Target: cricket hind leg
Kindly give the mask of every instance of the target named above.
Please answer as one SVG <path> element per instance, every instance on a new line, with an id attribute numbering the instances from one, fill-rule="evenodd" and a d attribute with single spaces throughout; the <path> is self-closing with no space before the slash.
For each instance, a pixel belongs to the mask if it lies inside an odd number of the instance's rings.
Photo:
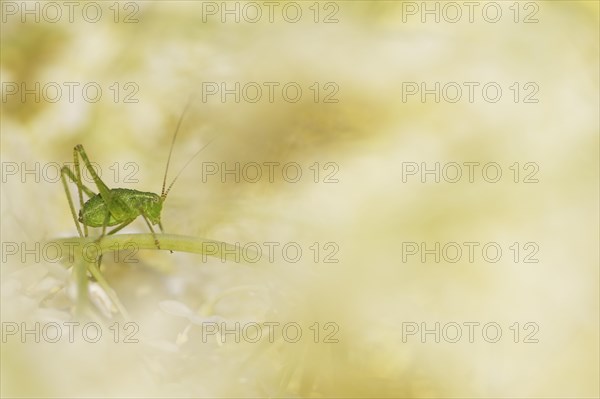
<path id="1" fill-rule="evenodd" d="M 83 225 L 83 231 L 81 225 L 78 218 L 67 182 L 67 178 L 77 185 L 78 192 L 78 196 L 80 201 L 80 209 L 84 208 L 83 207 L 83 200 L 82 191 L 86 193 L 90 198 L 96 194 L 82 183 L 80 178 L 80 174 L 78 174 L 79 178 L 75 175 L 73 173 L 67 166 L 63 166 L 61 170 L 61 179 L 65 192 L 71 213 L 79 235 L 81 237 L 87 237 L 88 235 L 87 226 Z"/>
<path id="2" fill-rule="evenodd" d="M 109 194 L 107 186 L 101 181 L 88 158 L 82 145 L 79 144 L 74 147 L 73 152 L 75 175 L 67 168 L 63 168 L 64 172 L 77 184 L 78 190 L 78 196 L 80 204 L 80 210 L 83 209 L 84 202 L 83 199 L 83 192 L 89 195 L 93 195 L 93 191 L 83 185 L 81 174 L 81 168 L 79 158 L 81 157 L 85 167 L 91 174 L 98 189 L 103 197 L 105 192 Z M 82 223 L 83 227 L 84 236 L 88 237 L 88 229 L 86 224 Z M 74 209 L 72 209 L 73 215 L 74 213 Z"/>
<path id="3" fill-rule="evenodd" d="M 82 160 L 85 167 L 91 175 L 102 199 L 105 203 L 107 208 L 107 213 L 102 228 L 102 232 L 100 239 L 106 235 L 106 228 L 111 214 L 118 220 L 127 220 L 131 219 L 132 213 L 132 209 L 122 200 L 111 193 L 111 191 L 98 175 L 92 165 L 82 145 L 77 145 L 74 149 L 74 161 L 80 182 L 81 180 L 80 176 L 79 157 Z"/>
<path id="4" fill-rule="evenodd" d="M 61 175 L 64 175 L 70 179 L 73 183 L 78 184 L 77 178 L 73 172 L 67 166 L 63 166 L 61 169 Z M 86 195 L 90 198 L 96 195 L 96 193 L 80 181 L 79 180 L 80 186 L 81 188 Z"/>

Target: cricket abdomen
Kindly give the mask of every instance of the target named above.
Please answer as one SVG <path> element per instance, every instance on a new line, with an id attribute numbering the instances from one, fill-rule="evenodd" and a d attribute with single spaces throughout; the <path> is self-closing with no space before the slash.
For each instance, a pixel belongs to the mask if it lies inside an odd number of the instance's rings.
<path id="1" fill-rule="evenodd" d="M 101 227 L 105 224 L 107 212 L 109 214 L 106 226 L 114 226 L 135 219 L 143 213 L 150 221 L 153 225 L 160 222 L 160 215 L 162 208 L 162 201 L 160 196 L 153 193 L 134 190 L 117 188 L 109 190 L 111 197 L 110 212 L 105 201 L 100 194 L 97 194 L 85 202 L 79 214 L 79 221 L 85 225 L 92 227 Z"/>

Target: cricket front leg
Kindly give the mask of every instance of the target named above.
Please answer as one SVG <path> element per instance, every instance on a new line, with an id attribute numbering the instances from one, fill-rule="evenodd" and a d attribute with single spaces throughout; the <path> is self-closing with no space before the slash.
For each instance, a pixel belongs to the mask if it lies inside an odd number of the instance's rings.
<path id="1" fill-rule="evenodd" d="M 161 221 L 159 219 L 158 223 L 161 233 L 164 234 L 164 229 Z M 173 251 L 171 250 L 169 250 L 172 255 Z"/>
<path id="2" fill-rule="evenodd" d="M 109 231 L 106 235 L 110 235 L 114 234 L 130 224 L 135 220 L 135 218 L 130 220 L 129 220 L 122 223 L 115 228 Z"/>
<path id="3" fill-rule="evenodd" d="M 154 239 L 155 244 L 157 248 L 157 249 L 161 250 L 160 245 L 155 232 L 152 226 L 152 225 L 142 209 L 140 207 L 140 213 L 147 225 Z"/>

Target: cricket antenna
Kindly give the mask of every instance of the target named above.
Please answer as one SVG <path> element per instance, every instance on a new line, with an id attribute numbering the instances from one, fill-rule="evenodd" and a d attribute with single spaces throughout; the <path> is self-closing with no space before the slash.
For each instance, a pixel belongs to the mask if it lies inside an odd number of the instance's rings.
<path id="1" fill-rule="evenodd" d="M 178 173 L 168 187 L 166 191 L 161 194 L 161 198 L 164 200 L 167 196 L 172 187 L 177 180 L 178 178 L 188 165 L 194 160 L 197 155 L 201 152 L 217 138 L 215 137 L 214 137 L 207 143 L 198 150 L 186 163 Z M 164 187 L 163 185 L 163 189 L 164 191 Z"/>
<path id="2" fill-rule="evenodd" d="M 173 180 L 165 190 L 167 177 L 168 172 L 173 149 L 177 137 L 183 120 L 193 101 L 194 96 L 192 95 L 188 101 L 182 113 L 179 118 L 172 140 L 170 148 L 164 175 L 161 193 L 161 199 L 164 201 L 172 187 L 180 175 L 196 156 L 210 144 L 214 141 L 215 138 L 212 139 L 206 144 L 197 151 L 186 163 L 183 167 L 178 173 Z"/>
<path id="3" fill-rule="evenodd" d="M 164 175 L 161 193 L 161 197 L 165 199 L 168 189 L 165 193 L 166 181 L 171 157 L 175 142 L 181 126 L 183 119 L 189 108 L 192 102 L 193 96 L 191 96 L 187 103 L 182 113 L 179 118 L 172 140 L 167 161 Z M 169 188 L 170 190 L 170 185 Z"/>

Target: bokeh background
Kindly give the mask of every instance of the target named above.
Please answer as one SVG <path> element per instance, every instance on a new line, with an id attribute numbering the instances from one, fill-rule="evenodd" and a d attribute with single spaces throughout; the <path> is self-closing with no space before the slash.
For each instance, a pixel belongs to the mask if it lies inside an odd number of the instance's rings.
<path id="1" fill-rule="evenodd" d="M 441 2 L 425 2 L 442 17 L 422 15 L 422 2 L 356 1 L 293 3 L 303 14 L 294 24 L 281 16 L 285 3 L 277 3 L 271 22 L 263 2 L 98 2 L 102 15 L 93 23 L 95 7 L 77 2 L 70 22 L 68 8 L 60 3 L 61 19 L 45 3 L 3 1 L 1 46 L 2 262 L 2 397 L 503 397 L 599 397 L 598 151 L 599 19 L 596 1 L 496 2 L 503 15 L 496 24 L 484 20 L 481 11 L 490 2 L 478 2 L 471 23 L 464 5 L 460 22 L 448 22 L 455 14 Z M 179 252 L 138 251 L 136 264 L 105 258 L 104 273 L 139 327 L 136 343 L 113 342 L 110 326 L 120 319 L 107 320 L 99 343 L 88 343 L 76 334 L 74 342 L 49 343 L 6 333 L 7 323 L 63 323 L 73 321 L 73 275 L 63 264 L 28 254 L 7 255 L 5 242 L 33 248 L 55 238 L 77 235 L 55 166 L 72 160 L 72 148 L 80 142 L 101 169 L 108 186 L 159 192 L 175 123 L 192 94 L 196 96 L 184 121 L 173 154 L 171 178 L 204 143 L 216 138 L 183 173 L 164 204 L 163 219 L 166 231 L 235 243 L 295 242 L 304 250 L 301 260 L 293 264 L 278 256 L 268 265 L 242 265 Z M 303 329 L 303 340 L 289 344 L 277 333 L 274 342 L 202 340 L 201 322 L 297 322 Z M 488 183 L 476 172 L 474 182 L 420 181 L 420 174 L 403 179 L 404 163 L 497 162 L 504 172 L 498 183 Z M 295 162 L 302 166 L 303 178 L 292 184 L 281 179 L 237 182 L 202 175 L 205 163 Z M 476 88 L 474 101 L 436 102 L 432 96 L 403 98 L 403 82 L 458 82 L 496 82 L 504 89 L 500 102 L 485 102 Z M 403 261 L 403 243 L 496 242 L 504 250 L 500 262 L 486 262 L 478 249 L 473 263 L 465 256 L 457 263 L 414 256 Z M 296 83 L 304 90 L 299 102 L 288 102 L 276 88 L 274 101 L 253 102 L 201 95 L 205 83 Z M 456 344 L 428 335 L 403 336 L 403 323 L 434 323 L 463 325 L 463 336 Z M 55 102 L 53 92 L 21 96 L 21 84 L 34 88 L 56 82 L 64 91 Z M 502 336 L 495 344 L 482 339 L 481 326 L 491 321 L 502 327 Z M 103 95 L 96 103 L 85 99 L 79 89 L 92 81 L 101 87 Z M 526 162 L 538 164 L 537 183 L 523 183 Z M 537 84 L 536 103 L 523 102 L 528 81 Z M 335 164 L 337 182 L 324 183 L 327 162 Z M 536 263 L 524 263 L 528 242 L 537 246 Z M 336 326 L 335 342 L 324 342 L 326 322 Z M 463 322 L 481 323 L 470 343 Z M 259 22 L 250 22 L 256 3 L 264 14 Z M 124 232 L 147 232 L 139 220 Z M 518 184 L 509 168 L 517 161 L 521 172 Z M 320 343 L 313 343 L 313 323 L 319 322 Z M 65 82 L 78 82 L 71 102 Z M 318 263 L 309 247 L 317 242 L 321 250 Z M 535 323 L 535 342 L 524 342 L 533 330 L 524 324 Z M 510 248 L 516 241 L 521 249 L 517 263 Z M 337 263 L 322 262 L 333 247 Z M 221 8 L 239 9 L 240 22 Z M 509 87 L 520 83 L 518 103 Z M 321 165 L 317 183 L 310 165 Z M 24 4 L 39 14 L 22 14 Z"/>

